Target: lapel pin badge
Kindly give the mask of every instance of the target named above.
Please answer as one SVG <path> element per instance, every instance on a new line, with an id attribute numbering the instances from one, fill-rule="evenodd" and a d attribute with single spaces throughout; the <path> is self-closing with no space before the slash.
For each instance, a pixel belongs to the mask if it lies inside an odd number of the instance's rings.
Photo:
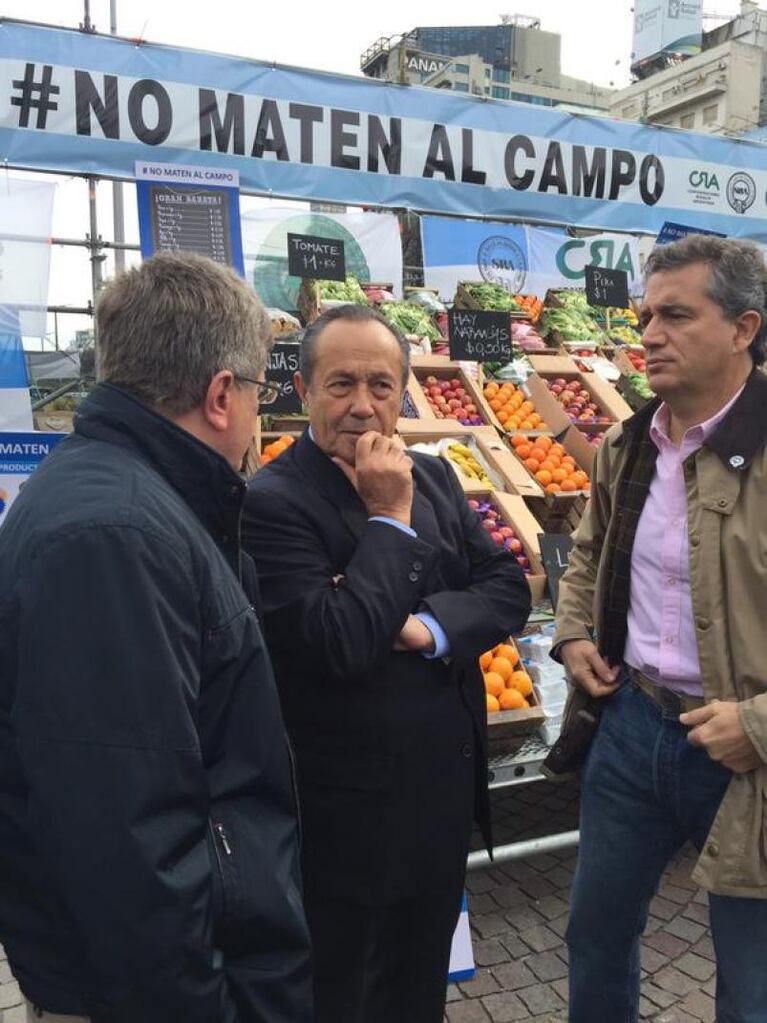
<path id="1" fill-rule="evenodd" d="M 734 455 L 729 459 L 729 463 L 731 467 L 737 469 L 743 466 L 745 462 L 745 458 L 741 455 Z"/>

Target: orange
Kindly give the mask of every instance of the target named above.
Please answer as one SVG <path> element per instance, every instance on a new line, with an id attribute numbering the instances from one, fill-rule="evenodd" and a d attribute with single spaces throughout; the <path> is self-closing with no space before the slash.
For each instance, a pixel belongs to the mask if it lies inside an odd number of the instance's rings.
<path id="1" fill-rule="evenodd" d="M 579 489 L 578 484 L 571 478 L 563 480 L 560 486 L 563 493 L 564 492 L 574 492 Z"/>
<path id="2" fill-rule="evenodd" d="M 515 666 L 519 661 L 519 657 L 515 647 L 509 644 L 500 644 L 494 648 L 493 653 L 495 657 L 503 657 L 510 661 Z"/>
<path id="3" fill-rule="evenodd" d="M 560 467 L 561 468 L 555 468 L 552 472 L 552 478 L 553 482 L 560 483 L 567 478 L 568 474 L 566 470 Z"/>
<path id="4" fill-rule="evenodd" d="M 504 684 L 513 672 L 513 665 L 511 661 L 503 657 L 494 657 L 489 668 L 489 673 L 495 673 L 500 676 Z"/>
<path id="5" fill-rule="evenodd" d="M 533 424 L 528 418 L 520 423 L 520 428 L 525 430 L 533 428 Z"/>
<path id="6" fill-rule="evenodd" d="M 532 692 L 532 682 L 529 675 L 525 671 L 519 670 L 512 673 L 507 683 L 508 687 L 516 689 L 524 697 L 529 696 Z"/>
<path id="7" fill-rule="evenodd" d="M 486 706 L 488 714 L 497 713 L 501 709 L 500 707 L 499 700 L 494 696 L 488 693 L 486 695 Z"/>
<path id="8" fill-rule="evenodd" d="M 500 696 L 498 700 L 501 710 L 510 710 L 521 709 L 527 704 L 521 692 L 515 689 L 507 688 Z"/>
<path id="9" fill-rule="evenodd" d="M 504 679 L 498 674 L 494 672 L 489 672 L 484 675 L 484 683 L 486 692 L 498 698 L 505 689 Z"/>
<path id="10" fill-rule="evenodd" d="M 540 468 L 551 472 L 557 467 L 552 460 L 547 457 L 541 464 Z"/>
<path id="11" fill-rule="evenodd" d="M 535 477 L 538 482 L 545 486 L 552 482 L 552 476 L 551 472 L 547 469 L 541 468 L 535 473 Z"/>
<path id="12" fill-rule="evenodd" d="M 517 437 L 521 438 L 521 443 L 513 443 L 518 457 L 523 460 L 527 459 L 530 455 L 532 448 L 525 437 L 520 433 Z"/>
<path id="13" fill-rule="evenodd" d="M 531 457 L 524 460 L 524 465 L 532 474 L 538 471 L 540 463 L 536 458 Z"/>
<path id="14" fill-rule="evenodd" d="M 526 443 L 526 438 L 521 434 L 515 434 L 511 439 L 511 443 L 514 448 L 516 448 L 525 443 Z"/>
<path id="15" fill-rule="evenodd" d="M 549 494 L 554 494 L 559 492 L 562 488 L 562 484 L 552 482 L 546 486 L 545 491 Z"/>
<path id="16" fill-rule="evenodd" d="M 500 389 L 499 385 L 495 382 L 490 382 L 486 384 L 484 391 L 486 397 L 492 398 L 498 393 Z"/>
<path id="17" fill-rule="evenodd" d="M 535 443 L 531 452 L 530 457 L 536 459 L 540 462 L 544 461 L 546 457 L 547 452 Z"/>
<path id="18" fill-rule="evenodd" d="M 556 454 L 562 457 L 566 455 L 565 449 L 562 444 L 558 443 L 552 443 L 550 450 L 551 453 Z"/>
<path id="19" fill-rule="evenodd" d="M 482 654 L 479 659 L 479 666 L 483 672 L 487 670 L 494 656 L 493 651 L 489 651 Z"/>
<path id="20" fill-rule="evenodd" d="M 533 430 L 541 422 L 541 418 L 538 413 L 532 412 L 528 418 L 532 425 Z"/>
<path id="21" fill-rule="evenodd" d="M 493 397 L 489 402 L 491 409 L 496 412 L 500 411 L 503 406 L 503 402 L 498 398 Z"/>
<path id="22" fill-rule="evenodd" d="M 553 447 L 553 442 L 551 438 L 544 436 L 539 436 L 536 441 L 536 445 L 542 448 L 548 452 Z M 540 420 L 539 416 L 536 417 Z"/>

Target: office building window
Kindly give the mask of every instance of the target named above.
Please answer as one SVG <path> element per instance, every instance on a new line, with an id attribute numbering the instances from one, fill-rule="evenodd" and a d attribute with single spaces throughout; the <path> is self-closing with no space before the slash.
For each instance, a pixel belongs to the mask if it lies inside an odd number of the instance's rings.
<path id="1" fill-rule="evenodd" d="M 454 82 L 453 85 L 453 90 L 461 92 L 468 92 L 469 90 L 468 84 L 463 82 Z"/>
<path id="2" fill-rule="evenodd" d="M 694 128 L 695 122 L 695 117 L 694 113 L 690 113 L 681 116 L 680 121 L 680 126 L 685 129 L 690 129 Z"/>
<path id="3" fill-rule="evenodd" d="M 508 84 L 510 81 L 510 72 L 507 70 L 499 68 L 494 68 L 492 76 L 494 81 Z"/>
<path id="4" fill-rule="evenodd" d="M 516 93 L 512 92 L 510 98 L 515 101 L 529 103 L 532 98 L 529 94 L 524 94 Z"/>
<path id="5" fill-rule="evenodd" d="M 469 65 L 456 63 L 453 66 L 456 73 L 469 75 Z"/>
<path id="6" fill-rule="evenodd" d="M 509 89 L 501 86 L 493 86 L 492 91 L 492 97 L 500 99 L 509 99 Z"/>
<path id="7" fill-rule="evenodd" d="M 713 104 L 703 108 L 702 115 L 703 124 L 708 125 L 716 123 L 718 116 L 718 104 Z"/>

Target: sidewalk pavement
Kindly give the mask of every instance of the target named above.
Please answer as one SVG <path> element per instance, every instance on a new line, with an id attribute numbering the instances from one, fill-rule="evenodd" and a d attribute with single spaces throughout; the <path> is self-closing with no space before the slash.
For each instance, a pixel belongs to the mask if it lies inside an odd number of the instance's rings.
<path id="1" fill-rule="evenodd" d="M 448 1023 L 565 1023 L 567 1016 L 567 954 L 564 942 L 570 888 L 577 852 L 564 849 L 468 874 L 467 884 L 477 972 L 474 980 L 450 986 L 445 1018 Z M 653 902 L 642 951 L 643 980 L 640 1018 L 658 1023 L 714 1023 L 715 963 L 709 934 L 706 896 L 689 879 L 694 856 L 686 849 L 671 865 Z M 492 797 L 496 845 L 577 828 L 577 784 L 561 785 L 539 782 L 493 792 Z M 0 947 L 0 1023 L 23 1023 L 20 993 Z"/>
<path id="2" fill-rule="evenodd" d="M 577 856 L 575 849 L 547 853 L 468 874 L 469 909 L 477 972 L 473 980 L 449 986 L 445 1020 L 449 1023 L 567 1023 L 567 953 L 564 937 L 568 916 L 569 894 Z M 695 851 L 686 848 L 671 864 L 651 905 L 648 924 L 642 943 L 642 994 L 639 1017 L 659 1023 L 714 1023 L 715 959 L 708 929 L 708 898 L 690 879 Z M 493 812 L 497 833 L 495 844 L 577 828 L 577 788 L 540 782 L 493 793 Z"/>

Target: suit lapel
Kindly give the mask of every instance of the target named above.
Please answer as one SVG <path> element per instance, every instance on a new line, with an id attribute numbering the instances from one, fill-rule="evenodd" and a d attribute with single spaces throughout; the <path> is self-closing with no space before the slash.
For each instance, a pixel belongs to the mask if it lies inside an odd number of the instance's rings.
<path id="1" fill-rule="evenodd" d="M 337 509 L 342 520 L 356 538 L 360 537 L 367 521 L 367 511 L 350 482 L 330 459 L 311 439 L 306 429 L 295 446 L 295 461 L 300 471 Z"/>

